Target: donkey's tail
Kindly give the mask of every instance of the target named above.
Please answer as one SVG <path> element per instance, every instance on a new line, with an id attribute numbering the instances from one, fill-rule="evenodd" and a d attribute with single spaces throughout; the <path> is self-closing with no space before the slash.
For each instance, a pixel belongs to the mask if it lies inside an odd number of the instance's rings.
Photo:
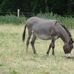
<path id="1" fill-rule="evenodd" d="M 26 25 L 25 25 L 23 34 L 22 39 L 24 43 L 25 37 L 26 29 Z"/>

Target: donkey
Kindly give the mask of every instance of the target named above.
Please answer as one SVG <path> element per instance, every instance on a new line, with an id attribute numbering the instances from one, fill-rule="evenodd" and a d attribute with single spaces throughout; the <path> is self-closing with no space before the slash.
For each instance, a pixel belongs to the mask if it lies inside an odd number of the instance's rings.
<path id="1" fill-rule="evenodd" d="M 33 17 L 29 18 L 26 22 L 26 23 L 23 34 L 22 39 L 24 42 L 25 38 L 26 27 L 28 31 L 28 37 L 26 43 L 26 51 L 28 51 L 29 42 L 32 35 L 31 44 L 33 51 L 33 53 L 36 54 L 36 52 L 34 44 L 37 37 L 43 40 L 51 40 L 51 42 L 47 51 L 47 55 L 48 55 L 51 48 L 52 48 L 52 55 L 54 55 L 55 41 L 56 40 L 59 38 L 61 38 L 63 40 L 64 44 L 63 49 L 65 54 L 70 54 L 72 49 L 73 49 L 73 44 L 74 42 L 70 33 L 66 27 L 62 25 L 61 24 L 61 23 L 56 20 L 52 20 L 44 19 L 37 17 Z"/>

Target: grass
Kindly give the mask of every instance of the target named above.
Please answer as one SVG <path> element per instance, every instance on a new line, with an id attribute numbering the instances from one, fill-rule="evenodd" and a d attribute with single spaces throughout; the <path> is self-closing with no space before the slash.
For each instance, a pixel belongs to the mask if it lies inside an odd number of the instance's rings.
<path id="1" fill-rule="evenodd" d="M 45 14 L 41 13 L 37 14 L 36 16 L 49 19 L 55 19 L 59 21 L 68 28 L 73 29 L 74 29 L 74 17 L 70 16 L 62 16 L 55 14 L 54 15 L 51 11 L 51 13 L 43 13 Z M 8 25 L 12 24 L 17 25 L 24 24 L 27 18 L 28 17 L 22 16 L 18 17 L 13 15 L 6 15 L 4 16 L 0 16 L 0 24 L 10 24 Z"/>
<path id="2" fill-rule="evenodd" d="M 23 16 L 18 17 L 14 15 L 6 15 L 4 16 L 0 16 L 0 24 L 13 24 L 17 25 L 25 23 L 26 18 L 27 17 Z"/>
<path id="3" fill-rule="evenodd" d="M 46 52 L 49 44 L 51 42 L 49 41 L 45 41 L 38 39 L 37 38 L 36 45 L 35 43 L 36 49 L 38 54 L 36 55 L 33 54 L 31 46 L 29 46 L 28 54 L 27 52 L 26 54 L 25 47 L 26 49 L 25 42 L 23 44 L 22 39 L 22 34 L 24 27 L 24 25 L 14 25 L 10 24 L 12 25 L 0 25 L 0 74 L 74 74 L 74 61 L 73 57 L 72 59 L 69 59 L 64 57 L 64 53 L 62 48 L 63 44 L 62 40 L 60 39 L 56 41 L 55 56 L 52 56 L 51 51 L 49 55 L 50 56 L 46 56 Z M 74 37 L 74 32 L 73 34 L 74 30 L 72 28 L 70 31 L 71 32 L 73 39 Z M 72 56 L 74 56 L 74 49 L 72 52 Z"/>

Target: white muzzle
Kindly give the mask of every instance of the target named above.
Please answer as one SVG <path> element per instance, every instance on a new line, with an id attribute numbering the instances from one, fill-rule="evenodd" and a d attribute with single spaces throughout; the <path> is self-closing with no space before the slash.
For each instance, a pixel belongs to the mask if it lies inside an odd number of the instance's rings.
<path id="1" fill-rule="evenodd" d="M 71 56 L 70 52 L 69 54 L 65 54 L 65 57 L 71 57 Z"/>

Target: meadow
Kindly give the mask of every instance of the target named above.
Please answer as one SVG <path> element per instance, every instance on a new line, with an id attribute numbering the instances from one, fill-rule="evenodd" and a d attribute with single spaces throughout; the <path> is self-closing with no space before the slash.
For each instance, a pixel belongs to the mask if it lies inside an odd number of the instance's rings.
<path id="1" fill-rule="evenodd" d="M 63 46 L 63 43 L 61 39 L 58 39 L 56 42 L 55 55 L 54 57 L 51 53 L 51 50 L 49 56 L 46 56 L 46 52 L 48 47 L 50 43 L 50 41 L 45 41 L 38 39 L 36 40 L 36 44 L 35 44 L 37 52 L 37 55 L 34 55 L 30 44 L 28 51 L 28 53 L 26 53 L 25 47 L 26 49 L 25 42 L 23 44 L 22 39 L 22 35 L 24 27 L 24 25 L 17 25 L 9 24 L 11 25 L 3 24 L 5 25 L 0 25 L 0 74 L 74 74 L 74 58 L 72 58 L 70 59 L 65 57 L 64 54 L 62 46 Z M 70 31 L 72 35 L 73 39 L 74 37 L 74 32 L 73 34 L 74 30 L 72 28 Z M 74 49 L 71 54 L 73 57 L 74 55 Z M 27 35 L 26 33 L 26 37 L 27 39 Z"/>
<path id="2" fill-rule="evenodd" d="M 35 43 L 37 54 L 38 55 L 34 55 L 32 49 L 31 45 L 29 45 L 28 53 L 26 53 L 26 49 L 25 42 L 22 41 L 22 36 L 25 23 L 26 19 L 26 17 L 21 17 L 19 18 L 15 16 L 11 15 L 12 16 L 7 15 L 5 16 L 0 16 L 0 74 L 74 74 L 74 58 L 66 58 L 64 54 L 63 48 L 61 47 L 63 47 L 63 43 L 61 39 L 56 40 L 55 55 L 54 57 L 51 53 L 52 51 L 51 49 L 49 56 L 46 55 L 47 50 L 50 43 L 50 39 L 49 41 L 45 41 L 38 39 L 36 41 L 36 45 Z M 63 17 L 56 15 L 51 14 L 53 13 L 48 13 L 46 14 L 38 14 L 37 16 L 44 18 L 52 19 L 56 19 L 60 21 L 68 28 L 72 35 L 72 36 L 74 40 L 74 18 L 72 17 Z M 71 54 L 72 57 L 74 57 L 74 47 Z M 26 39 L 27 37 L 27 32 L 26 34 Z"/>

